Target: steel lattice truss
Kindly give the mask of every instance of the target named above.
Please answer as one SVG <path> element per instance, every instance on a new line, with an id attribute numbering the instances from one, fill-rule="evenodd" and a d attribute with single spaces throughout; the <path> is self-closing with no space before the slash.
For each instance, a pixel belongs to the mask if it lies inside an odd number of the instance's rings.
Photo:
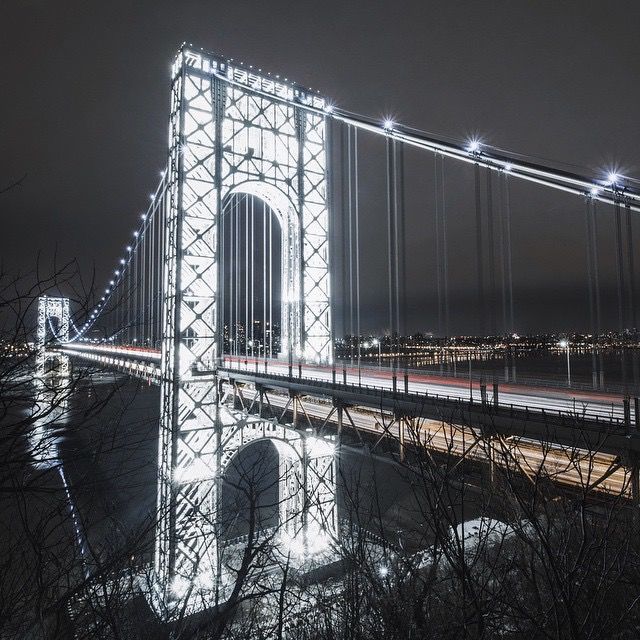
<path id="1" fill-rule="evenodd" d="M 291 537 L 313 530 L 335 532 L 335 474 L 333 459 L 320 444 L 289 434 L 281 435 L 282 426 L 270 433 L 264 421 L 250 423 L 221 406 L 215 368 L 222 342 L 218 227 L 225 200 L 238 192 L 261 198 L 279 219 L 282 238 L 282 342 L 284 353 L 316 362 L 331 361 L 325 130 L 324 101 L 318 97 L 229 64 L 226 60 L 182 49 L 173 65 L 167 190 L 164 323 L 161 369 L 161 414 L 158 491 L 158 517 L 155 564 L 160 601 L 164 605 L 185 595 L 185 586 L 201 575 L 215 575 L 219 565 L 216 541 L 216 521 L 225 456 L 233 453 L 233 438 L 244 439 L 249 432 L 290 444 L 296 456 L 281 455 L 283 505 L 281 515 Z M 305 476 L 304 526 L 288 517 L 300 495 L 298 478 Z M 316 106 L 318 113 L 300 106 Z"/>
<path id="2" fill-rule="evenodd" d="M 65 343 L 69 341 L 70 318 L 69 313 L 69 298 L 51 297 L 45 295 L 38 298 L 38 306 L 36 370 L 36 376 L 44 376 L 47 360 L 54 358 L 59 361 L 59 375 L 66 376 L 69 372 L 68 358 L 52 354 L 46 347 L 54 342 Z M 58 320 L 58 328 L 54 329 L 52 319 Z"/>

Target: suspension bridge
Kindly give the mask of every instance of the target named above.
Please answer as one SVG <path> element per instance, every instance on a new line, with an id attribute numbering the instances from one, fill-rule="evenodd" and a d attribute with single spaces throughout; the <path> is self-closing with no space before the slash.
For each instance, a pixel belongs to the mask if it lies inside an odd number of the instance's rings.
<path id="1" fill-rule="evenodd" d="M 446 196 L 445 169 L 465 171 L 476 239 L 475 274 L 482 330 L 514 332 L 511 210 L 514 184 L 525 184 L 571 202 L 584 209 L 589 315 L 594 337 L 602 331 L 597 220 L 604 210 L 614 213 L 619 327 L 636 327 L 635 290 L 631 216 L 640 210 L 640 191 L 615 173 L 598 180 L 497 152 L 477 142 L 452 143 L 387 120 L 379 122 L 337 108 L 314 91 L 253 67 L 184 45 L 172 66 L 168 161 L 148 208 L 114 265 L 112 275 L 89 309 L 71 309 L 68 298 L 43 296 L 39 302 L 37 372 L 45 377 L 50 359 L 59 359 L 67 376 L 70 357 L 152 380 L 160 386 L 157 522 L 154 566 L 156 607 L 167 617 L 186 601 L 192 612 L 205 607 L 221 575 L 216 532 L 222 477 L 238 450 L 264 438 L 275 443 L 280 457 L 280 518 L 282 544 L 296 550 L 302 564 L 309 556 L 327 557 L 339 531 L 336 501 L 336 446 L 345 430 L 366 434 L 375 444 L 388 437 L 397 442 L 401 459 L 411 446 L 438 446 L 446 424 L 472 430 L 487 442 L 519 439 L 531 446 L 543 442 L 602 455 L 601 483 L 621 472 L 631 477 L 631 498 L 639 500 L 638 459 L 640 441 L 638 401 L 628 394 L 605 393 L 595 375 L 593 389 L 530 388 L 511 381 L 453 379 L 407 370 L 392 353 L 388 368 L 364 365 L 360 340 L 348 362 L 334 358 L 337 323 L 343 335 L 361 336 L 361 275 L 364 270 L 362 232 L 373 191 L 384 190 L 375 205 L 385 211 L 386 275 L 377 292 L 387 303 L 390 344 L 407 329 L 406 207 L 409 152 L 433 159 L 434 202 L 439 329 L 448 336 L 451 316 L 449 270 L 452 259 L 448 233 L 452 203 Z M 371 149 L 378 149 L 382 176 L 371 176 Z M 464 437 L 454 448 L 465 455 Z"/>

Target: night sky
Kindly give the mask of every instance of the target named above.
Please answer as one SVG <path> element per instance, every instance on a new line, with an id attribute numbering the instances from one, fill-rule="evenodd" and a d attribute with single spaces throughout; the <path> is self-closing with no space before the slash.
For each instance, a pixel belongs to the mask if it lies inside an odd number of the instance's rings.
<path id="1" fill-rule="evenodd" d="M 261 67 L 317 89 L 343 108 L 375 117 L 393 116 L 397 121 L 459 141 L 476 134 L 492 146 L 600 178 L 614 164 L 624 176 L 640 176 L 638 106 L 640 102 L 640 3 L 631 1 L 546 0 L 378 2 L 374 1 L 272 2 L 153 1 L 5 0 L 1 7 L 0 188 L 27 174 L 20 186 L 0 196 L 0 256 L 5 274 L 33 270 L 39 250 L 43 267 L 49 269 L 55 252 L 60 260 L 76 257 L 86 273 L 95 268 L 100 285 L 111 271 L 158 180 L 166 158 L 170 63 L 182 41 Z M 581 329 L 588 326 L 584 241 L 584 204 L 574 197 L 552 201 L 526 190 L 514 194 L 513 232 L 516 326 L 520 331 Z M 407 197 L 409 330 L 433 330 L 436 322 L 431 200 L 416 195 Z M 476 332 L 473 212 L 455 200 L 460 179 L 468 190 L 474 186 L 453 168 L 448 174 L 453 205 L 449 207 L 450 225 L 452 332 Z M 370 207 L 363 210 L 363 329 L 380 330 L 386 325 L 384 268 L 377 246 L 384 247 L 382 219 L 370 193 Z M 605 324 L 615 329 L 613 216 L 605 210 L 599 215 Z M 432 159 L 424 158 L 408 165 L 407 187 L 433 172 Z M 640 239 L 640 225 L 634 221 L 635 240 Z"/>

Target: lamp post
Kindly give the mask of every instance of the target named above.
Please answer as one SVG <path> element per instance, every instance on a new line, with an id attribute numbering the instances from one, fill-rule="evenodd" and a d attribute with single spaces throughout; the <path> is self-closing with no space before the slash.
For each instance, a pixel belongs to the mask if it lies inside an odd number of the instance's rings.
<path id="1" fill-rule="evenodd" d="M 381 366 L 381 344 L 379 339 L 375 338 L 372 341 L 372 345 L 377 346 L 378 348 L 378 363 L 379 369 Z"/>
<path id="2" fill-rule="evenodd" d="M 570 356 L 570 348 L 569 350 L 570 345 L 569 340 L 564 339 L 559 342 L 560 347 L 566 350 L 567 372 L 567 383 L 570 388 L 571 385 L 571 379 Z"/>

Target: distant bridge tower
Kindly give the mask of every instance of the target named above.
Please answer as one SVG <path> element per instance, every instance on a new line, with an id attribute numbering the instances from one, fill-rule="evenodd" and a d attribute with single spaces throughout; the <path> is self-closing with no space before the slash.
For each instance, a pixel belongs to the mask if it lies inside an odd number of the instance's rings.
<path id="1" fill-rule="evenodd" d="M 306 479 L 303 489 L 316 497 L 316 515 L 306 513 L 301 522 L 314 518 L 322 533 L 335 533 L 335 481 L 333 452 L 269 426 L 269 421 L 240 418 L 219 403 L 219 387 L 215 369 L 222 350 L 221 245 L 220 223 L 224 201 L 238 193 L 260 198 L 273 212 L 280 223 L 282 303 L 281 356 L 302 357 L 312 362 L 330 362 L 333 358 L 331 341 L 326 170 L 325 100 L 303 89 L 230 63 L 224 58 L 182 48 L 172 68 L 169 165 L 165 198 L 167 215 L 161 375 L 161 412 L 158 491 L 158 518 L 155 561 L 157 584 L 164 602 L 185 592 L 186 585 L 194 585 L 197 576 L 214 576 L 220 570 L 215 527 L 221 493 L 221 483 L 232 434 L 237 444 L 248 433 L 279 441 L 278 450 L 293 449 Z M 297 462 L 286 473 L 294 478 Z M 293 498 L 285 498 L 290 508 Z"/>
<path id="2" fill-rule="evenodd" d="M 56 372 L 63 376 L 69 376 L 69 362 L 67 357 L 62 357 L 48 349 L 57 343 L 69 342 L 69 298 L 51 297 L 45 295 L 38 298 L 38 308 L 36 368 L 36 375 L 41 376 L 45 375 L 47 361 L 54 359 L 58 364 Z M 54 320 L 58 326 L 54 328 Z"/>

